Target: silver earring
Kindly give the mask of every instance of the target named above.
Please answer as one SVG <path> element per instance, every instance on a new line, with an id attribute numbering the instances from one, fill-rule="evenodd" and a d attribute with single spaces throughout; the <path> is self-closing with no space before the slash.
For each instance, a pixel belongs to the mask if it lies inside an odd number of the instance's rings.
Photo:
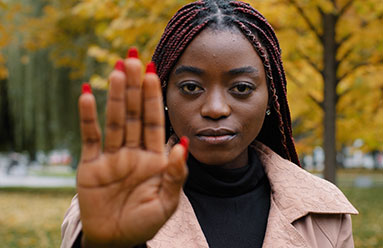
<path id="1" fill-rule="evenodd" d="M 271 113 L 271 111 L 269 107 L 266 111 L 266 115 L 269 116 Z"/>
<path id="2" fill-rule="evenodd" d="M 165 111 L 168 111 L 168 107 L 166 106 L 164 107 Z"/>

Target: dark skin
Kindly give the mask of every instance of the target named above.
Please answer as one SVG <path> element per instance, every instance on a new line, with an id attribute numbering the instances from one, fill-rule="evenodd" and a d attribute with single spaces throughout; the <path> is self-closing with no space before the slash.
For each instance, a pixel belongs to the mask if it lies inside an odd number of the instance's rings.
<path id="1" fill-rule="evenodd" d="M 101 149 L 101 135 L 97 120 L 95 98 L 90 94 L 83 94 L 79 99 L 82 139 L 82 154 L 78 171 L 77 186 L 83 232 L 82 247 L 131 247 L 151 239 L 175 211 L 187 172 L 185 161 L 185 149 L 180 145 L 174 146 L 168 155 L 165 151 L 164 128 L 164 116 L 159 77 L 153 73 L 146 74 L 143 80 L 141 75 L 142 65 L 138 58 L 125 59 L 125 72 L 114 70 L 110 76 L 110 86 L 107 107 L 107 122 L 104 149 Z M 234 168 L 244 166 L 248 162 L 247 151 L 249 144 L 256 138 L 263 124 L 268 103 L 268 92 L 263 64 L 253 47 L 238 30 L 213 31 L 208 29 L 200 33 L 190 44 L 171 73 L 167 91 L 167 102 L 171 123 L 178 137 L 187 136 L 190 140 L 190 151 L 196 159 L 205 164 Z"/>
<path id="2" fill-rule="evenodd" d="M 172 71 L 170 75 L 167 91 L 167 104 L 169 111 L 169 116 L 174 130 L 178 137 L 187 136 L 190 140 L 190 153 L 199 161 L 206 164 L 220 166 L 227 168 L 236 168 L 246 165 L 248 161 L 248 155 L 247 148 L 261 130 L 268 104 L 268 90 L 263 63 L 249 41 L 236 29 L 220 31 L 208 29 L 197 36 L 190 44 Z"/>

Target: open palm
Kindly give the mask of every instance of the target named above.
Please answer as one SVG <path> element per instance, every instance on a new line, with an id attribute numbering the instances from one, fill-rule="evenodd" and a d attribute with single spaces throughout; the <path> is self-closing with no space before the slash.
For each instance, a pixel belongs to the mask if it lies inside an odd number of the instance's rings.
<path id="1" fill-rule="evenodd" d="M 185 148 L 180 145 L 174 146 L 169 154 L 165 153 L 164 117 L 160 83 L 158 76 L 153 71 L 153 64 L 149 68 L 142 81 L 142 63 L 136 58 L 127 58 L 124 62 L 120 61 L 109 77 L 110 85 L 106 110 L 107 115 L 104 144 L 104 149 L 101 148 L 101 134 L 97 119 L 96 103 L 93 94 L 82 94 L 79 100 L 82 138 L 82 153 L 77 176 L 77 186 L 83 230 L 83 245 L 93 247 L 101 246 L 112 247 L 127 247 L 142 243 L 152 238 L 173 213 L 177 206 L 181 189 L 187 173 L 185 163 Z"/>

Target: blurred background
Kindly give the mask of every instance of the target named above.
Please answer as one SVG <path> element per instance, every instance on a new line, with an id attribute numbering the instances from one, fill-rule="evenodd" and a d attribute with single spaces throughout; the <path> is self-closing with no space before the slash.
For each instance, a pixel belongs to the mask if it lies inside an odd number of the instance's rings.
<path id="1" fill-rule="evenodd" d="M 101 123 L 103 123 L 107 83 L 107 76 L 119 58 L 124 58 L 128 47 L 137 46 L 142 59 L 147 63 L 169 19 L 181 6 L 192 1 L 180 0 L 133 0 L 129 1 L 107 0 L 0 0 L 0 241 L 1 247 L 58 247 L 60 243 L 60 226 L 65 212 L 75 192 L 75 174 L 80 152 L 80 139 L 77 108 L 77 101 L 83 82 L 90 82 L 97 100 Z M 288 84 L 288 96 L 292 114 L 294 135 L 302 165 L 305 169 L 338 185 L 361 214 L 353 217 L 354 238 L 356 247 L 383 247 L 383 122 L 383 0 L 254 0 L 249 2 L 267 18 L 274 28 L 281 43 L 282 53 Z"/>

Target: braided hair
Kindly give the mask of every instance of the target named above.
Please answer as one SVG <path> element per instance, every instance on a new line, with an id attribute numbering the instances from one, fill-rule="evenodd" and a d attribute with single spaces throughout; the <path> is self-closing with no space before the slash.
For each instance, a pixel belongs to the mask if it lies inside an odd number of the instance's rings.
<path id="1" fill-rule="evenodd" d="M 166 103 L 166 91 L 168 78 L 171 71 L 191 41 L 203 30 L 207 27 L 217 30 L 235 28 L 241 31 L 253 46 L 263 62 L 266 74 L 269 91 L 269 100 L 271 108 L 271 114 L 265 120 L 261 130 L 256 139 L 269 147 L 281 156 L 300 166 L 292 135 L 290 111 L 289 110 L 286 91 L 286 79 L 281 58 L 281 51 L 278 40 L 272 27 L 262 15 L 248 4 L 239 1 L 229 0 L 200 0 L 184 6 L 175 14 L 169 22 L 155 51 L 152 59 L 157 67 L 157 71 L 162 83 L 164 100 Z M 171 133 L 169 118 L 166 113 L 166 135 L 168 139 Z"/>

